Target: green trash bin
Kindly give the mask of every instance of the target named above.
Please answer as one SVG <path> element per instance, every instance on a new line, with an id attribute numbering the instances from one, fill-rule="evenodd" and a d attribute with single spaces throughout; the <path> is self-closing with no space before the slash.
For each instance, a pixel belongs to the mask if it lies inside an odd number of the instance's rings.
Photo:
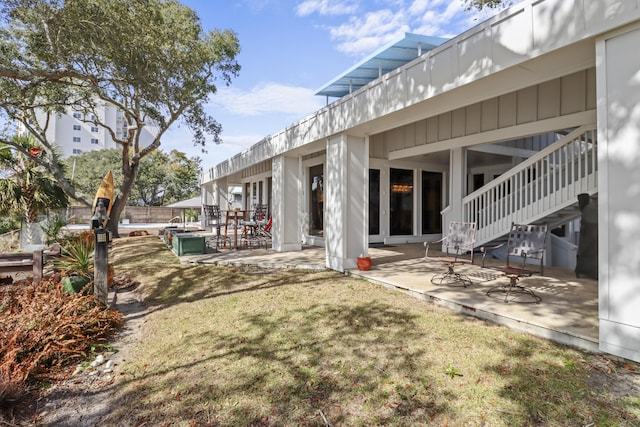
<path id="1" fill-rule="evenodd" d="M 205 238 L 195 233 L 179 233 L 172 236 L 172 246 L 173 250 L 178 256 L 187 255 L 202 254 L 206 253 Z"/>

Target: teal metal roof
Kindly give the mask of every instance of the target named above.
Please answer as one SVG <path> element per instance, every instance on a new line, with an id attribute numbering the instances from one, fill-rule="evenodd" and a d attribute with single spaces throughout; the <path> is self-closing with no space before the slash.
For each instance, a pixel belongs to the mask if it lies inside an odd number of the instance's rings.
<path id="1" fill-rule="evenodd" d="M 405 33 L 403 36 L 387 44 L 326 84 L 317 91 L 315 95 L 322 95 L 334 97 L 342 97 L 362 87 L 385 74 L 411 61 L 448 40 L 443 38 L 433 37 L 410 33 Z"/>

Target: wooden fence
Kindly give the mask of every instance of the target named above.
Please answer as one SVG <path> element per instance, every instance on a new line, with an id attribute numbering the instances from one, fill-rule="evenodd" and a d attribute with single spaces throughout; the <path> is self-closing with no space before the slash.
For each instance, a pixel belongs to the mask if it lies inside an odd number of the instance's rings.
<path id="1" fill-rule="evenodd" d="M 126 206 L 119 219 L 119 222 L 140 223 L 167 223 L 173 218 L 178 217 L 182 218 L 184 212 L 187 221 L 198 221 L 200 216 L 200 211 L 195 209 L 149 206 Z M 80 207 L 76 206 L 68 208 L 68 220 L 70 224 L 88 224 L 93 214 L 90 207 Z"/>

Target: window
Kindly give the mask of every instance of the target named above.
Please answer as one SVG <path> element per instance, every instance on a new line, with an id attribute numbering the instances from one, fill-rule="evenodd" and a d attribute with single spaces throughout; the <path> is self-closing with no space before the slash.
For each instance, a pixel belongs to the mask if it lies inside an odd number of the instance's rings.
<path id="1" fill-rule="evenodd" d="M 99 132 L 99 128 L 95 126 L 92 126 L 91 128 L 91 132 L 95 133 Z"/>
<path id="2" fill-rule="evenodd" d="M 81 119 L 82 116 L 81 113 L 75 112 L 73 114 L 73 118 L 77 119 Z"/>
<path id="3" fill-rule="evenodd" d="M 82 152 L 82 150 L 78 149 L 73 149 L 72 153 L 75 154 L 81 154 Z"/>
<path id="4" fill-rule="evenodd" d="M 99 142 L 97 138 L 91 138 L 91 144 L 99 144 Z"/>
<path id="5" fill-rule="evenodd" d="M 73 137 L 73 142 L 77 142 L 77 143 L 81 142 L 81 138 L 79 137 Z"/>
<path id="6" fill-rule="evenodd" d="M 97 120 L 96 119 L 96 116 L 92 114 L 90 116 L 90 120 L 93 121 Z"/>
<path id="7" fill-rule="evenodd" d="M 81 126 L 79 125 L 73 125 L 73 130 L 78 131 L 82 130 L 81 129 Z"/>

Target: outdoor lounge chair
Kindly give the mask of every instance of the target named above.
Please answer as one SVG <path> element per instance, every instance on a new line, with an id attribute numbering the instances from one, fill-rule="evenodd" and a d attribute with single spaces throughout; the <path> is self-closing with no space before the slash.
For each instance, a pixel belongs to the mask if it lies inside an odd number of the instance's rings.
<path id="1" fill-rule="evenodd" d="M 504 294 L 504 302 L 508 303 L 513 295 L 512 301 L 518 301 L 519 296 L 529 297 L 529 299 L 518 302 L 526 302 L 539 303 L 542 299 L 531 290 L 517 284 L 521 277 L 529 277 L 535 274 L 543 275 L 545 246 L 547 233 L 547 225 L 525 225 L 512 223 L 507 242 L 491 247 L 481 247 L 483 255 L 482 267 L 485 267 L 485 256 L 506 245 L 506 264 L 495 268 L 500 271 L 509 279 L 509 283 L 492 288 L 486 292 L 489 297 L 496 293 Z"/>
<path id="2" fill-rule="evenodd" d="M 425 259 L 432 259 L 443 263 L 448 267 L 445 273 L 434 275 L 430 281 L 434 284 L 441 285 L 460 286 L 467 287 L 473 283 L 467 276 L 455 271 L 455 266 L 461 264 L 473 264 L 473 257 L 476 234 L 476 223 L 462 222 L 452 222 L 449 223 L 449 233 L 440 240 L 424 243 L 426 248 L 425 255 Z M 442 242 L 443 256 L 429 256 L 429 250 L 431 246 Z"/>

